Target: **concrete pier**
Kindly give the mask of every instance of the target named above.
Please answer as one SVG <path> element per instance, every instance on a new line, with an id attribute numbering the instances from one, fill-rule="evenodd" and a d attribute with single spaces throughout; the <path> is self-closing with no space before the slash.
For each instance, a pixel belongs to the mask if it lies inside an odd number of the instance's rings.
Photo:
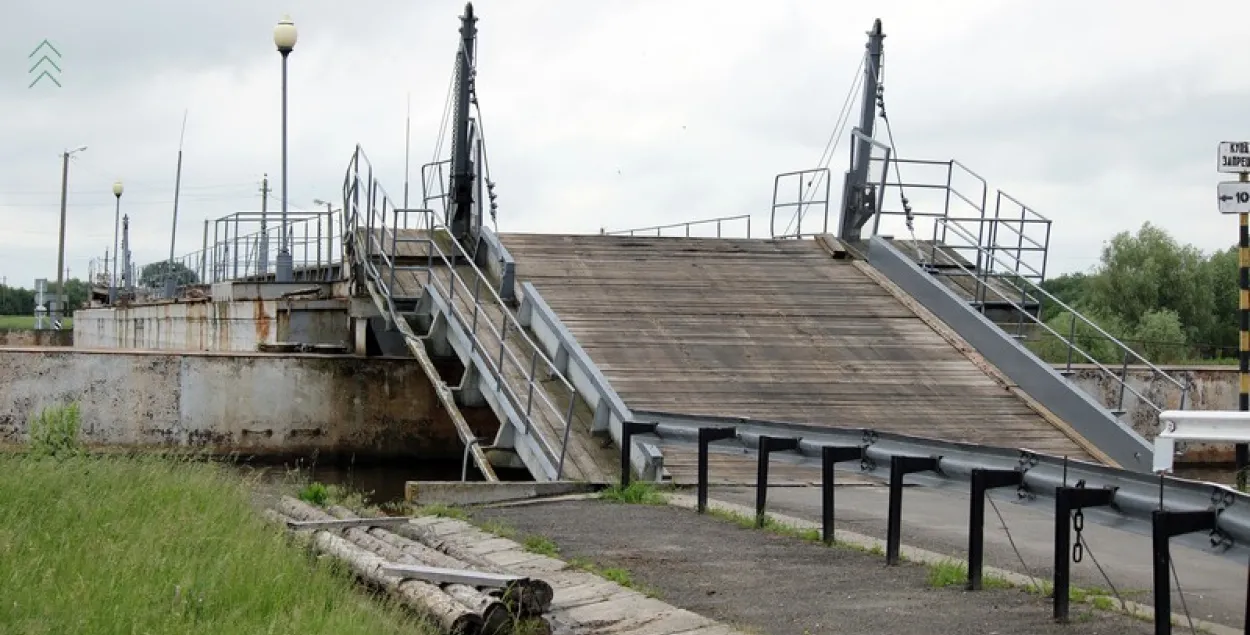
<path id="1" fill-rule="evenodd" d="M 82 439 L 90 445 L 133 447 L 187 447 L 215 453 L 237 452 L 259 456 L 354 456 L 359 460 L 458 458 L 462 448 L 447 412 L 438 407 L 434 388 L 420 366 L 412 360 L 388 358 L 363 359 L 342 355 L 128 351 L 94 351 L 60 348 L 0 348 L 0 443 L 23 444 L 29 419 L 45 406 L 77 401 L 82 414 Z M 492 415 L 465 411 L 468 422 L 483 437 L 498 427 Z"/>

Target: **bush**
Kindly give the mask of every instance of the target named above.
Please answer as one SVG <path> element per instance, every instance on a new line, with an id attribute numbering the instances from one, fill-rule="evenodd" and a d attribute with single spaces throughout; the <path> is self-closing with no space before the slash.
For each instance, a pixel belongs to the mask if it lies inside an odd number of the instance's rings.
<path id="1" fill-rule="evenodd" d="M 66 406 L 49 406 L 44 408 L 30 420 L 28 428 L 30 439 L 30 450 L 34 455 L 61 457 L 76 455 L 82 451 L 82 445 L 79 436 L 81 425 L 79 406 L 77 402 L 72 402 Z"/>

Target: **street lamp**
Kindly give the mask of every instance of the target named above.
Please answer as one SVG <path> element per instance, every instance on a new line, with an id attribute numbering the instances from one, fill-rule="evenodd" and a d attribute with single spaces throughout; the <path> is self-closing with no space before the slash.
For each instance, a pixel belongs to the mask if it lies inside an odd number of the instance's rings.
<path id="1" fill-rule="evenodd" d="M 116 198 L 115 219 L 115 232 L 113 269 L 109 289 L 109 298 L 110 306 L 114 305 L 116 301 L 117 291 L 117 275 L 119 255 L 118 251 L 120 214 L 120 201 L 123 191 L 123 184 L 121 180 L 116 180 L 112 187 L 112 191 Z"/>
<path id="2" fill-rule="evenodd" d="M 61 155 L 63 160 L 60 219 L 57 277 L 57 306 L 54 315 L 54 321 L 64 316 L 64 305 L 67 297 L 64 291 L 64 257 L 68 169 L 69 158 L 74 154 L 86 150 L 87 146 L 83 145 L 71 150 L 64 151 Z"/>
<path id="3" fill-rule="evenodd" d="M 282 196 L 280 248 L 277 258 L 276 281 L 281 282 L 289 282 L 292 278 L 292 255 L 289 250 L 287 216 L 287 60 L 297 41 L 297 29 L 287 14 L 274 28 L 274 42 L 282 57 Z"/>

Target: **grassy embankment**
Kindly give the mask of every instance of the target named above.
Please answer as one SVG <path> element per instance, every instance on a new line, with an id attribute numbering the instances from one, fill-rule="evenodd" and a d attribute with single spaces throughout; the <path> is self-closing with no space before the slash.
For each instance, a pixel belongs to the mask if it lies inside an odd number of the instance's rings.
<path id="1" fill-rule="evenodd" d="M 35 327 L 35 317 L 23 315 L 0 315 L 0 330 L 33 330 Z M 68 318 L 63 321 L 63 328 L 68 329 L 72 329 L 72 318 Z M 50 327 L 50 320 L 45 320 L 45 326 Z"/>
<path id="2" fill-rule="evenodd" d="M 228 466 L 207 461 L 153 456 L 88 456 L 77 446 L 78 416 L 76 405 L 44 411 L 34 422 L 29 453 L 0 453 L 0 590 L 0 629 L 7 633 L 257 633 L 326 634 L 435 633 L 396 605 L 363 593 L 348 572 L 327 560 L 315 558 L 256 514 L 251 484 Z"/>

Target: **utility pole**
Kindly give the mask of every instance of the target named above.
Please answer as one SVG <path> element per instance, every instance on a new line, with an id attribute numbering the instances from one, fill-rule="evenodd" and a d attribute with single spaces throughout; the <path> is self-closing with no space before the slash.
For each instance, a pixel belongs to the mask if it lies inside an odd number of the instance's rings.
<path id="1" fill-rule="evenodd" d="M 261 188 L 262 199 L 261 222 L 261 229 L 259 253 L 259 261 L 258 274 L 267 274 L 268 253 L 267 232 L 267 202 L 270 191 L 267 178 L 267 172 L 263 176 Z"/>
<path id="2" fill-rule="evenodd" d="M 869 187 L 868 177 L 871 158 L 872 144 L 867 140 L 873 138 L 884 37 L 881 20 L 877 19 L 870 31 L 864 68 L 864 81 L 860 120 L 858 130 L 865 138 L 852 138 L 854 163 L 844 182 L 839 238 L 849 242 L 860 240 L 862 227 L 876 211 L 876 201 L 872 194 L 873 188 Z"/>
<path id="3" fill-rule="evenodd" d="M 1239 218 L 1239 339 L 1239 387 L 1238 410 L 1243 412 L 1250 411 L 1250 141 L 1226 141 L 1219 144 L 1217 171 L 1221 173 L 1238 173 L 1238 180 L 1221 182 L 1217 186 L 1218 207 L 1221 214 L 1237 214 Z M 1244 443 L 1236 443 L 1235 448 L 1236 478 L 1237 488 L 1245 492 L 1247 481 L 1247 471 L 1250 467 L 1250 448 Z"/>
<path id="4" fill-rule="evenodd" d="M 166 272 L 165 289 L 165 296 L 172 299 L 177 294 L 177 280 L 175 270 L 175 247 L 177 227 L 178 207 L 180 192 L 181 166 L 183 155 L 183 143 L 185 136 L 185 127 L 188 113 L 184 109 L 184 116 L 181 129 L 175 181 L 175 187 L 172 217 L 171 238 L 169 264 Z"/>
<path id="5" fill-rule="evenodd" d="M 409 199 L 409 192 L 410 170 L 409 166 L 410 152 L 410 117 L 411 97 L 408 92 L 407 103 L 405 133 L 405 173 L 403 199 L 403 205 L 404 209 L 408 209 Z"/>
<path id="6" fill-rule="evenodd" d="M 133 297 L 130 294 L 132 290 L 133 280 L 133 273 L 132 264 L 130 260 L 131 255 L 128 238 L 129 230 L 129 219 L 127 214 L 122 219 L 122 227 L 121 248 L 123 257 L 122 278 L 122 282 L 128 298 Z"/>

